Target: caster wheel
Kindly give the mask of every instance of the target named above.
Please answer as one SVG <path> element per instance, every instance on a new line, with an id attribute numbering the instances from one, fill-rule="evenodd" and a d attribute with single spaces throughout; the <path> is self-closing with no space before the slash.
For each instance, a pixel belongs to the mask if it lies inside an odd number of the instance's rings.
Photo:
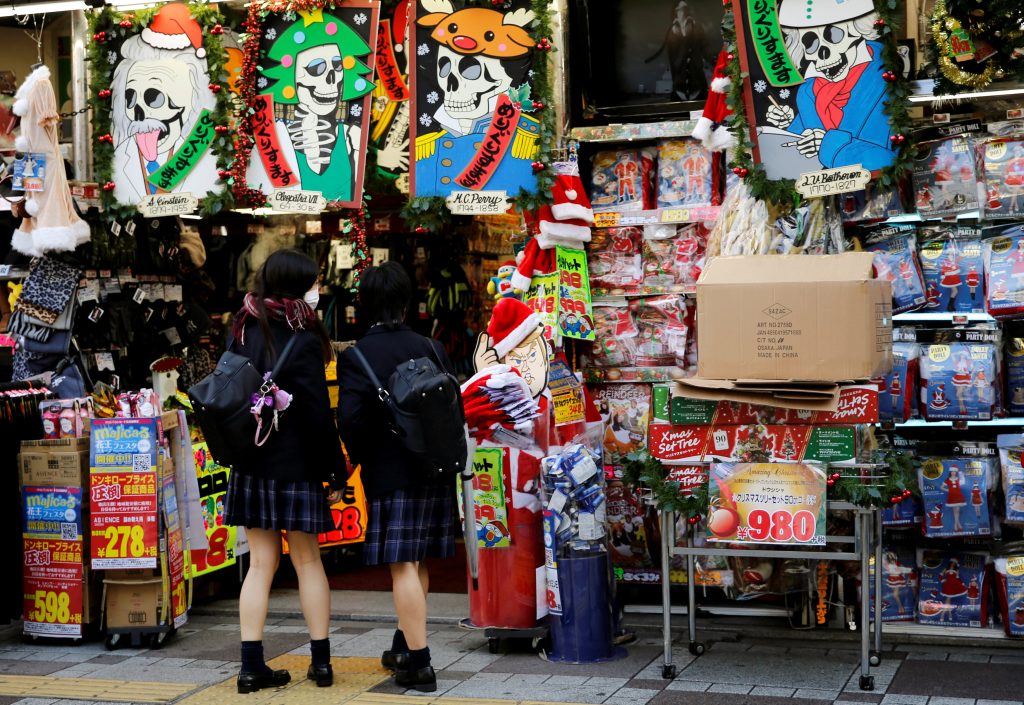
<path id="1" fill-rule="evenodd" d="M 500 640 L 496 638 L 488 639 L 488 649 L 491 654 L 498 654 L 499 652 Z"/>
<path id="2" fill-rule="evenodd" d="M 115 650 L 118 648 L 123 635 L 115 633 L 116 634 L 110 634 L 106 637 L 105 644 L 105 648 L 108 650 Z"/>
<path id="3" fill-rule="evenodd" d="M 662 678 L 667 680 L 671 680 L 675 678 L 677 674 L 677 667 L 673 664 L 664 664 L 662 672 Z"/>
<path id="4" fill-rule="evenodd" d="M 705 645 L 701 642 L 693 642 L 689 644 L 689 650 L 692 655 L 696 656 L 700 656 L 704 654 L 706 649 Z"/>
<path id="5" fill-rule="evenodd" d="M 881 653 L 872 651 L 869 656 L 869 664 L 873 667 L 878 667 L 881 663 Z"/>
<path id="6" fill-rule="evenodd" d="M 860 675 L 859 686 L 861 690 L 869 691 L 874 690 L 874 676 L 870 676 Z"/>

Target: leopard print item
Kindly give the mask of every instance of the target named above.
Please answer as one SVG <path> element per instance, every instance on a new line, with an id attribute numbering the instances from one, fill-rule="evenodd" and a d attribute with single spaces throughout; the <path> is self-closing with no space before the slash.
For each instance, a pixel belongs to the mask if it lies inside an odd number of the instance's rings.
<path id="1" fill-rule="evenodd" d="M 19 308 L 22 304 L 35 306 L 35 311 L 30 314 L 50 324 L 64 311 L 79 285 L 80 273 L 78 268 L 49 257 L 43 257 L 33 260 L 19 300 Z M 52 317 L 38 315 L 40 310 L 50 312 Z"/>

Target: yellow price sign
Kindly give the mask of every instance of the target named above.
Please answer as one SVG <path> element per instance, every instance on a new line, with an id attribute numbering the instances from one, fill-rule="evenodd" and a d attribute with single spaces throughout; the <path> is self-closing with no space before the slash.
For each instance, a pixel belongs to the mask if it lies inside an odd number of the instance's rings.
<path id="1" fill-rule="evenodd" d="M 104 533 L 104 538 L 108 541 L 104 558 L 139 558 L 146 555 L 145 532 L 141 525 L 120 525 L 118 526 L 108 526 Z"/>
<path id="2" fill-rule="evenodd" d="M 669 223 L 690 222 L 690 213 L 689 209 L 666 209 L 661 211 L 661 223 Z"/>
<path id="3" fill-rule="evenodd" d="M 598 228 L 617 227 L 621 218 L 621 213 L 615 212 L 599 212 L 594 214 L 595 221 L 594 226 Z"/>
<path id="4" fill-rule="evenodd" d="M 34 607 L 29 614 L 29 621 L 43 623 L 51 623 L 68 624 L 72 617 L 70 609 L 70 597 L 67 592 L 59 592 L 43 590 L 36 590 L 34 597 Z"/>

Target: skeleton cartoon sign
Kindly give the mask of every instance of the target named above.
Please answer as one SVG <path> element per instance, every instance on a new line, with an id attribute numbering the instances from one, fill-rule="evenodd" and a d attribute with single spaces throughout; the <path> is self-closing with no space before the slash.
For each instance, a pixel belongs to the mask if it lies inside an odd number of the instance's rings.
<path id="1" fill-rule="evenodd" d="M 297 190 L 319 192 L 330 205 L 355 208 L 361 204 L 365 153 L 369 121 L 370 95 L 374 88 L 371 78 L 377 29 L 379 4 L 370 0 L 344 0 L 334 3 L 334 8 L 268 13 L 263 23 L 254 100 L 252 106 L 254 147 L 249 161 L 248 184 L 265 192 Z"/>
<path id="2" fill-rule="evenodd" d="M 200 198 L 225 187 L 218 177 L 216 156 L 210 148 L 215 136 L 213 114 L 216 109 L 216 100 L 212 91 L 202 31 L 186 4 L 174 1 L 161 7 L 148 26 L 123 38 L 119 43 L 109 42 L 108 60 L 114 65 L 113 80 L 110 90 L 112 121 L 114 197 L 119 204 L 135 206 L 151 194 L 190 193 Z"/>
<path id="3" fill-rule="evenodd" d="M 411 177 L 412 195 L 419 197 L 445 197 L 458 192 L 504 191 L 510 196 L 537 189 L 532 164 L 538 153 L 540 129 L 538 106 L 531 96 L 531 67 L 536 39 L 531 31 L 536 19 L 528 0 L 510 0 L 498 8 L 487 6 L 470 6 L 462 0 L 416 0 L 415 22 L 411 23 L 412 44 L 415 48 L 415 91 L 411 129 L 415 149 Z"/>
<path id="4" fill-rule="evenodd" d="M 407 175 L 409 170 L 409 115 L 411 92 L 409 84 L 408 31 L 407 23 L 410 0 L 402 0 L 389 12 L 389 17 L 381 20 L 377 34 L 376 59 L 377 84 L 373 91 L 370 142 L 376 150 L 377 171 L 387 179 L 394 179 L 405 186 L 404 192 L 408 191 Z"/>
<path id="5" fill-rule="evenodd" d="M 744 86 L 748 118 L 754 131 L 755 157 L 771 179 L 795 179 L 807 172 L 858 165 L 874 173 L 894 163 L 895 147 L 890 138 L 893 133 L 884 105 L 890 97 L 876 12 L 872 0 L 733 0 L 738 36 L 741 65 L 750 75 Z"/>

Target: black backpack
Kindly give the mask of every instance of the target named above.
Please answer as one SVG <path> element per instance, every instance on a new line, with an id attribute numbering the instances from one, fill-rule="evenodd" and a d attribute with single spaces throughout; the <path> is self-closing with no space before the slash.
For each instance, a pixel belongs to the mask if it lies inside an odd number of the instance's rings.
<path id="1" fill-rule="evenodd" d="M 426 475 L 427 483 L 437 483 L 450 480 L 463 471 L 467 461 L 468 449 L 465 431 L 465 419 L 460 387 L 456 379 L 444 369 L 439 360 L 424 357 L 400 363 L 391 376 L 386 387 L 382 385 L 365 357 L 356 346 L 353 351 L 389 413 L 391 430 L 399 439 L 402 444 L 419 462 Z M 431 349 L 436 359 L 436 352 L 431 341 Z"/>

